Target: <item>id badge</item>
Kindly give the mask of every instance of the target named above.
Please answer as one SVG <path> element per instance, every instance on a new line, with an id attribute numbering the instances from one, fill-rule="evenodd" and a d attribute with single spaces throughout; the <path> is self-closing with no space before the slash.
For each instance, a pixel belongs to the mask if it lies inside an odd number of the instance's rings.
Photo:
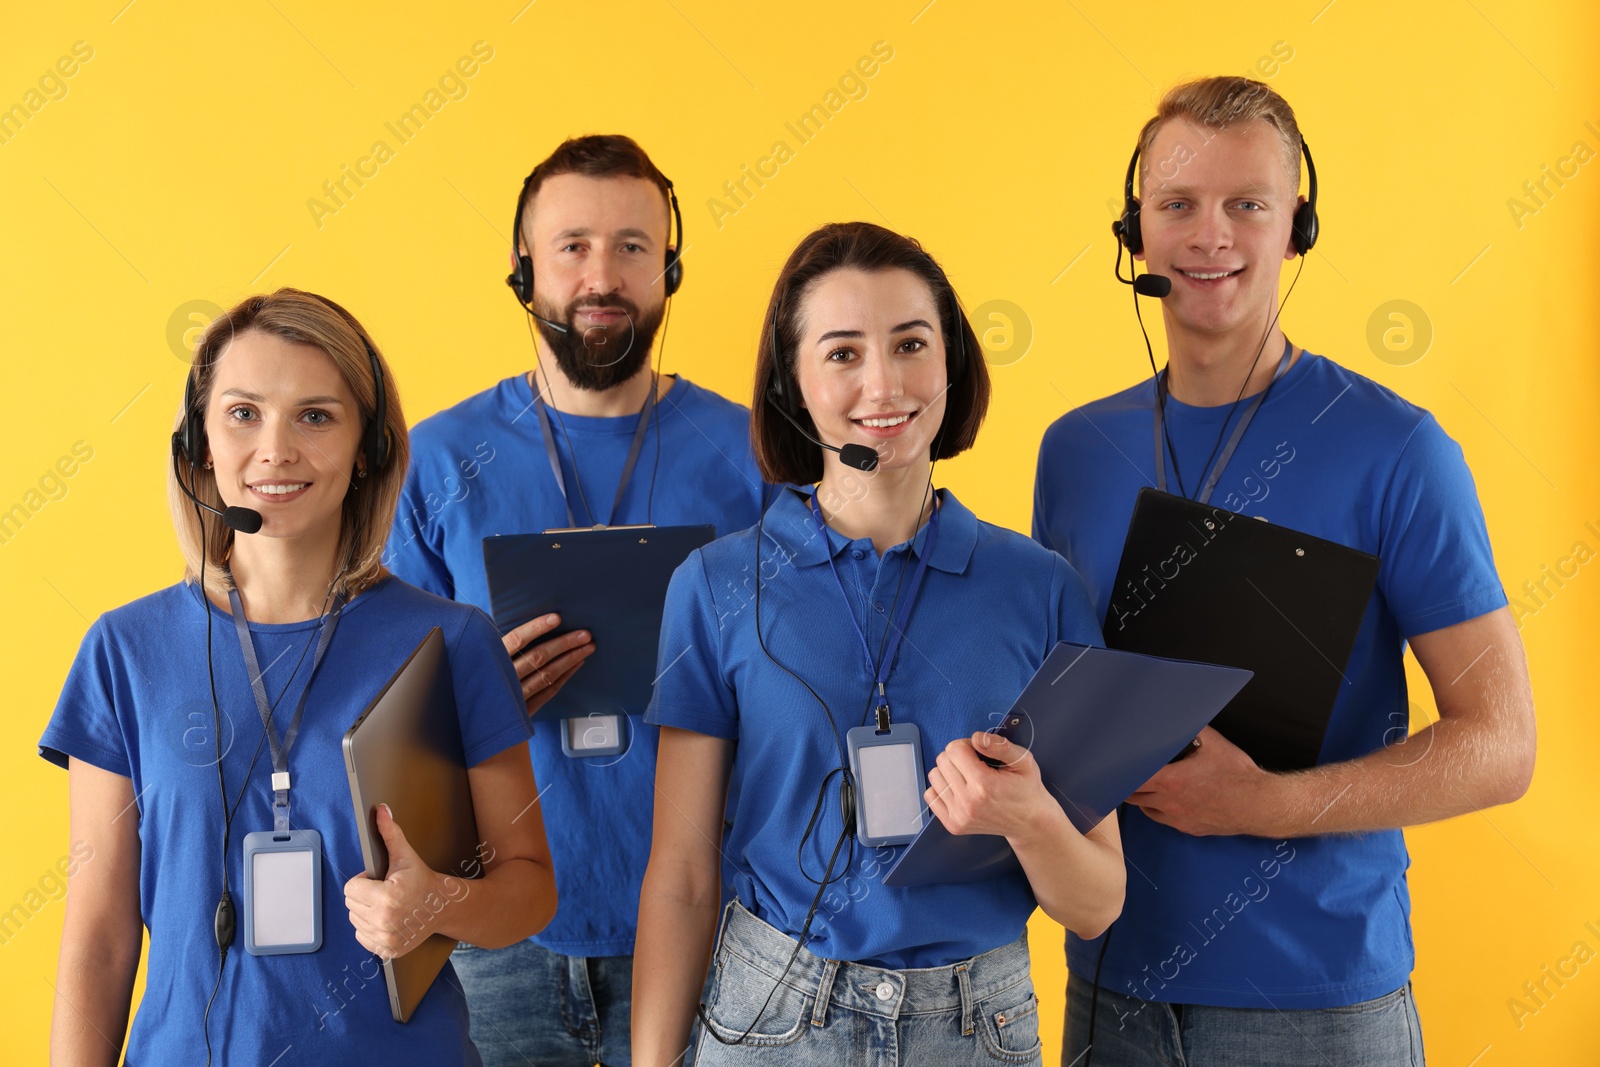
<path id="1" fill-rule="evenodd" d="M 245 948 L 254 956 L 316 952 L 322 945 L 322 853 L 320 835 L 312 829 L 252 832 L 243 837 L 244 923 Z"/>
<path id="2" fill-rule="evenodd" d="M 924 814 L 923 794 L 926 787 L 918 728 L 912 723 L 893 723 L 886 732 L 880 733 L 871 726 L 854 727 L 847 732 L 847 745 L 852 772 L 856 780 L 856 832 L 858 841 L 865 847 L 906 844 L 923 828 Z"/>
<path id="3" fill-rule="evenodd" d="M 585 716 L 574 716 L 559 721 L 563 753 L 570 758 L 584 758 L 620 754 L 626 749 L 628 725 L 626 715 L 589 714 Z"/>

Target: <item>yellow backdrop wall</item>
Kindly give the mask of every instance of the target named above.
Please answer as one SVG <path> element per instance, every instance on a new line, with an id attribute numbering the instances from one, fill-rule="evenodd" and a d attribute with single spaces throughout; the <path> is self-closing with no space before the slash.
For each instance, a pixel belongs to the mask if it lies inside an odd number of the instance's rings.
<path id="1" fill-rule="evenodd" d="M 568 134 L 630 132 L 676 181 L 687 223 L 686 284 L 672 320 L 666 367 L 745 400 L 762 306 L 778 266 L 799 237 L 822 221 L 865 217 L 919 237 L 947 266 L 988 347 L 997 393 L 980 447 L 939 473 L 982 517 L 1026 530 L 1036 445 L 1049 420 L 1141 376 L 1145 356 L 1122 290 L 1110 277 L 1113 219 L 1128 151 L 1161 89 L 1187 75 L 1252 72 L 1290 98 L 1319 160 L 1324 233 L 1284 318 L 1291 336 L 1429 407 L 1466 449 L 1531 661 L 1541 728 L 1538 774 L 1521 803 L 1410 832 L 1420 1002 L 1432 1062 L 1448 1065 L 1593 1063 L 1599 1035 L 1600 861 L 1596 856 L 1592 660 L 1600 600 L 1600 479 L 1597 475 L 1600 173 L 1599 17 L 1592 5 L 1450 0 L 1404 5 L 1338 0 L 1175 5 L 937 0 L 766 5 L 709 0 L 500 0 L 470 5 L 104 1 L 7 7 L 0 48 L 0 195 L 6 208 L 0 271 L 5 387 L 0 393 L 0 632 L 7 711 L 0 723 L 0 778 L 7 828 L 0 866 L 0 1002 L 10 1005 L 6 1060 L 43 1060 L 62 911 L 56 868 L 70 860 L 65 777 L 33 754 L 82 633 L 99 613 L 173 581 L 180 572 L 162 489 L 186 341 L 219 305 L 284 284 L 330 293 L 368 323 L 393 362 L 413 421 L 530 364 L 528 335 L 502 283 L 515 192 L 528 167 Z M 1037 917 L 1032 931 L 1050 1063 L 1059 1047 L 1063 970 L 1059 928 Z M 1417 722 L 1435 716 L 1423 677 L 1413 670 Z"/>

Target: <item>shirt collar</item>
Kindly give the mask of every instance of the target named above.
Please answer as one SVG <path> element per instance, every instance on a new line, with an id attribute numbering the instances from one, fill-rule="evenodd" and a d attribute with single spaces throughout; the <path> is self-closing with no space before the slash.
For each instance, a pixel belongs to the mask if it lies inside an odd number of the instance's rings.
<path id="1" fill-rule="evenodd" d="M 843 550 L 849 542 L 832 530 L 833 537 L 823 537 L 818 531 L 809 509 L 815 487 L 783 487 L 764 518 L 764 535 L 799 566 L 820 565 Z M 938 535 L 928 565 L 948 573 L 959 574 L 965 571 L 977 541 L 978 519 L 947 489 L 938 489 L 940 512 Z M 913 541 L 913 552 L 918 552 L 926 541 L 928 526 L 924 525 Z"/>

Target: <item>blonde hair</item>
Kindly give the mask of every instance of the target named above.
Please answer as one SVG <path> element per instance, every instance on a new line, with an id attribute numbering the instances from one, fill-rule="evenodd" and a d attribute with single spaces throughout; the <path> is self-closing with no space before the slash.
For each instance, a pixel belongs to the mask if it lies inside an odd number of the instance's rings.
<path id="1" fill-rule="evenodd" d="M 198 341 L 189 378 L 191 410 L 180 410 L 175 427 L 180 430 L 192 411 L 201 428 L 200 451 L 204 449 L 204 421 L 220 357 L 234 339 L 250 330 L 318 348 L 330 357 L 354 396 L 365 428 L 376 415 L 376 393 L 372 367 L 375 360 L 382 376 L 386 411 L 384 430 L 388 451 L 383 467 L 353 481 L 344 498 L 337 559 L 351 561 L 340 588 L 346 598 L 367 590 L 387 574 L 382 558 L 409 463 L 408 434 L 393 374 L 368 333 L 347 310 L 323 296 L 285 287 L 271 294 L 250 297 L 213 320 Z M 232 586 L 226 568 L 236 533 L 210 514 L 208 531 L 177 480 L 181 477 L 199 499 L 221 510 L 224 506 L 212 470 L 193 464 L 178 447 L 167 477 L 169 504 L 179 546 L 185 561 L 185 581 L 197 581 L 204 558 L 206 592 L 224 598 Z"/>
<path id="2" fill-rule="evenodd" d="M 1139 140 L 1141 189 L 1151 162 L 1150 152 L 1156 136 L 1164 124 L 1177 117 L 1202 127 L 1221 130 L 1233 125 L 1264 119 L 1276 129 L 1282 143 L 1285 167 L 1295 190 L 1299 186 L 1302 139 L 1293 110 L 1285 99 L 1264 83 L 1239 76 L 1221 76 L 1189 81 L 1172 87 L 1161 99 L 1156 114 L 1143 127 Z"/>

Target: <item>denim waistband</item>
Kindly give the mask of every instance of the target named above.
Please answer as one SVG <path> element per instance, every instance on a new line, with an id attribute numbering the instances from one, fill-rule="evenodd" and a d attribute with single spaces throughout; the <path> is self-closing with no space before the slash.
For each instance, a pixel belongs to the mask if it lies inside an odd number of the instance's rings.
<path id="1" fill-rule="evenodd" d="M 822 958 L 801 947 L 786 975 L 784 969 L 795 949 L 796 941 L 750 913 L 735 899 L 726 909 L 717 953 L 733 953 L 758 970 L 804 994 L 816 993 L 812 1024 L 824 1025 L 826 1009 L 832 1007 L 888 1018 L 961 1010 L 963 1034 L 973 1032 L 972 1005 L 1030 979 L 1030 962 L 1026 934 L 1011 943 L 956 963 L 940 967 L 896 970 Z"/>

